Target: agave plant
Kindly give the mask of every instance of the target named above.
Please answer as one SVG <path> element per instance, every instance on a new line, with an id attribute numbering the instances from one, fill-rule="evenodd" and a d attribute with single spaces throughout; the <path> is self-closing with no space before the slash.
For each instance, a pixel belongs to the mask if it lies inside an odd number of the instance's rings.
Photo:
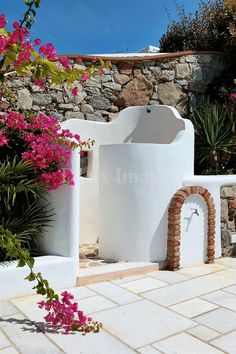
<path id="1" fill-rule="evenodd" d="M 8 159 L 0 164 L 0 224 L 5 228 L 9 229 L 22 243 L 27 249 L 29 249 L 32 255 L 36 255 L 37 246 L 39 238 L 43 236 L 44 231 L 49 227 L 53 217 L 53 214 L 45 198 L 45 189 L 38 181 L 32 164 L 14 157 L 14 158 L 10 160 Z M 4 252 L 0 250 L 0 261 L 6 260 Z"/>
<path id="2" fill-rule="evenodd" d="M 233 172 L 234 166 L 230 169 L 231 165 L 230 164 L 236 152 L 235 116 L 229 110 L 226 105 L 223 105 L 216 102 L 211 103 L 209 97 L 204 97 L 199 99 L 198 103 L 192 114 L 191 118 L 196 132 L 195 156 L 199 171 L 205 173 L 220 174 L 229 172 Z"/>

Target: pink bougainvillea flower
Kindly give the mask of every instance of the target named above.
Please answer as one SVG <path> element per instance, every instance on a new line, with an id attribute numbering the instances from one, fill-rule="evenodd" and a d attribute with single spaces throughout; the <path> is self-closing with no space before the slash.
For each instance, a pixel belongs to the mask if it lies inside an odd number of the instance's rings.
<path id="1" fill-rule="evenodd" d="M 94 322 L 92 318 L 84 315 L 83 311 L 79 310 L 78 302 L 73 301 L 74 297 L 70 292 L 64 291 L 61 295 L 61 300 L 56 300 L 40 301 L 37 306 L 41 309 L 45 309 L 47 312 L 46 316 L 44 317 L 45 321 L 53 326 L 60 326 L 64 329 L 65 333 L 69 333 L 71 331 L 79 330 L 85 334 L 92 331 L 97 333 L 102 326 L 99 322 Z"/>
<path id="2" fill-rule="evenodd" d="M 58 60 L 62 66 L 66 69 L 69 69 L 70 68 L 69 59 L 67 56 L 61 56 L 63 57 L 59 57 Z"/>
<path id="3" fill-rule="evenodd" d="M 72 87 L 71 93 L 75 96 L 79 95 L 78 94 L 78 87 L 74 87 L 73 89 Z"/>
<path id="4" fill-rule="evenodd" d="M 57 170 L 57 171 L 45 173 L 42 174 L 40 179 L 41 181 L 42 182 L 48 186 L 48 190 L 50 191 L 55 190 L 61 186 L 62 186 L 64 181 L 63 172 L 62 170 Z"/>
<path id="5" fill-rule="evenodd" d="M 14 29 L 19 31 L 21 27 L 20 26 L 19 22 L 15 21 L 13 23 L 13 27 Z"/>
<path id="6" fill-rule="evenodd" d="M 39 308 L 42 309 L 45 305 L 45 301 L 43 300 L 41 300 L 41 301 L 37 303 Z"/>
<path id="7" fill-rule="evenodd" d="M 83 57 L 81 56 L 77 56 L 76 59 L 77 62 L 82 62 L 83 61 Z"/>
<path id="8" fill-rule="evenodd" d="M 18 41 L 20 37 L 19 32 L 15 31 L 11 33 L 10 36 L 9 40 L 9 44 L 13 44 L 17 42 Z"/>
<path id="9" fill-rule="evenodd" d="M 11 110 L 6 117 L 7 125 L 10 128 L 19 129 L 17 130 L 22 130 L 27 128 L 27 124 L 23 116 L 15 112 L 11 112 Z"/>
<path id="10" fill-rule="evenodd" d="M 62 298 L 62 302 L 68 305 L 70 304 L 70 300 L 73 300 L 74 298 L 74 296 L 70 293 L 66 291 L 65 291 L 61 293 Z"/>
<path id="11" fill-rule="evenodd" d="M 4 36 L 0 36 L 0 51 L 1 55 L 3 53 L 5 49 L 7 44 L 8 44 L 8 41 L 6 37 Z"/>
<path id="12" fill-rule="evenodd" d="M 21 65 L 25 62 L 31 61 L 31 54 L 32 46 L 30 42 L 24 42 L 22 43 L 21 44 L 21 49 L 19 53 L 18 54 L 17 61 L 16 59 L 13 65 L 15 66 L 13 67 L 17 67 Z"/>
<path id="13" fill-rule="evenodd" d="M 80 135 L 76 134 L 74 134 L 74 138 L 80 143 L 81 142 Z"/>
<path id="14" fill-rule="evenodd" d="M 34 40 L 33 45 L 36 46 L 40 45 L 41 44 L 41 40 L 38 38 Z"/>
<path id="15" fill-rule="evenodd" d="M 9 139 L 7 138 L 5 134 L 1 131 L 0 132 L 0 147 L 1 147 L 8 144 Z"/>
<path id="16" fill-rule="evenodd" d="M 92 58 L 92 62 L 96 62 L 98 59 L 98 58 L 99 57 L 95 56 L 93 57 Z"/>
<path id="17" fill-rule="evenodd" d="M 4 14 L 0 14 L 0 28 L 4 28 L 7 22 Z"/>
<path id="18" fill-rule="evenodd" d="M 64 172 L 64 184 L 68 184 L 68 185 L 72 186 L 74 185 L 73 174 L 70 169 L 66 169 Z"/>
<path id="19" fill-rule="evenodd" d="M 232 99 L 236 99 L 236 92 L 231 94 L 230 95 L 230 96 Z"/>
<path id="20" fill-rule="evenodd" d="M 41 80 L 37 79 L 36 79 L 32 82 L 41 89 L 43 89 L 41 90 L 45 89 L 45 85 Z"/>
<path id="21" fill-rule="evenodd" d="M 54 47 L 51 43 L 49 43 L 45 45 L 40 47 L 39 49 L 39 53 L 42 54 L 43 54 L 50 60 L 54 60 L 58 59 L 56 55 L 56 51 Z"/>
<path id="22" fill-rule="evenodd" d="M 18 32 L 20 37 L 21 38 L 18 38 L 22 40 L 24 37 L 29 36 L 29 34 L 28 30 L 22 27 L 21 26 L 19 22 L 15 21 L 14 20 L 13 27 L 15 30 L 16 31 Z"/>
<path id="23" fill-rule="evenodd" d="M 90 77 L 88 73 L 84 72 L 82 76 L 82 80 L 86 81 L 86 79 L 87 81 Z"/>

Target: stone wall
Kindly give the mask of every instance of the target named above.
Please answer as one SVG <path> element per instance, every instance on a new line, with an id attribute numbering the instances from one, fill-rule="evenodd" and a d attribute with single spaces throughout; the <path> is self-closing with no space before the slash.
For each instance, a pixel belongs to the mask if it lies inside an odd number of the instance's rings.
<path id="1" fill-rule="evenodd" d="M 223 256 L 231 256 L 234 252 L 235 250 L 233 245 L 231 245 L 231 234 L 236 234 L 236 185 L 232 186 L 225 186 L 221 188 L 221 224 L 222 246 L 222 250 Z"/>
<path id="2" fill-rule="evenodd" d="M 202 53 L 200 54 L 183 52 L 169 55 L 165 54 L 152 56 L 151 58 L 146 56 L 129 58 L 121 57 L 110 58 L 112 65 L 111 69 L 106 69 L 103 76 L 95 75 L 94 77 L 82 84 L 78 82 L 79 94 L 76 98 L 63 86 L 48 85 L 44 93 L 37 87 L 25 79 L 15 79 L 11 84 L 16 91 L 19 98 L 19 105 L 24 109 L 29 109 L 37 112 L 42 111 L 54 116 L 60 121 L 71 118 L 76 118 L 104 122 L 109 121 L 121 110 L 126 107 L 134 105 L 142 105 L 163 104 L 175 106 L 180 114 L 185 118 L 188 114 L 190 105 L 194 102 L 196 94 L 204 92 L 208 84 L 224 70 L 224 56 L 216 53 Z M 76 63 L 76 59 L 72 57 L 71 60 L 77 67 L 85 67 L 89 62 Z"/>

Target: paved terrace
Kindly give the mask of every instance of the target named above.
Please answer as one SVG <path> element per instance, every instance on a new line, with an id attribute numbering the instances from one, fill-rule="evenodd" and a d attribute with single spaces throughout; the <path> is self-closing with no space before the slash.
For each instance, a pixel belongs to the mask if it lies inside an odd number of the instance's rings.
<path id="1" fill-rule="evenodd" d="M 51 331 L 43 332 L 43 312 L 35 306 L 40 296 L 31 296 L 0 303 L 0 354 L 11 354 L 15 353 L 36 354 L 78 353 L 83 354 L 129 354 L 133 353 L 152 354 L 164 353 L 169 354 L 203 354 L 236 353 L 236 258 L 225 258 L 216 261 L 214 265 L 204 265 L 185 269 L 177 272 L 157 271 L 112 281 L 99 283 L 77 288 L 70 289 L 84 311 L 103 323 L 104 329 L 98 334 L 89 334 L 84 336 L 79 333 L 65 335 L 57 331 Z"/>

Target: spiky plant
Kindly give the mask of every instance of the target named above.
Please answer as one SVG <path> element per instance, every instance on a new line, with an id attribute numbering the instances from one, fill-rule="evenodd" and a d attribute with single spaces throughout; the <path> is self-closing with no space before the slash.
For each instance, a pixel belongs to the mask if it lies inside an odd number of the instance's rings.
<path id="1" fill-rule="evenodd" d="M 195 154 L 195 158 L 200 171 L 204 173 L 218 174 L 227 173 L 227 169 L 230 169 L 230 162 L 232 158 L 236 153 L 235 119 L 231 113 L 225 105 L 217 103 L 211 103 L 209 97 L 202 96 L 199 100 L 197 105 L 192 114 L 192 120 L 195 130 L 196 135 Z"/>
<path id="2" fill-rule="evenodd" d="M 36 173 L 31 163 L 18 159 L 16 156 L 12 159 L 8 159 L 0 164 L 0 223 L 4 228 L 8 228 L 11 232 L 15 234 L 18 239 L 22 241 L 23 245 L 30 250 L 31 254 L 36 255 L 38 247 L 37 247 L 39 238 L 43 236 L 44 232 L 50 225 L 53 215 L 45 198 L 45 188 L 38 182 Z M 5 253 L 0 250 L 0 261 L 5 260 Z"/>

